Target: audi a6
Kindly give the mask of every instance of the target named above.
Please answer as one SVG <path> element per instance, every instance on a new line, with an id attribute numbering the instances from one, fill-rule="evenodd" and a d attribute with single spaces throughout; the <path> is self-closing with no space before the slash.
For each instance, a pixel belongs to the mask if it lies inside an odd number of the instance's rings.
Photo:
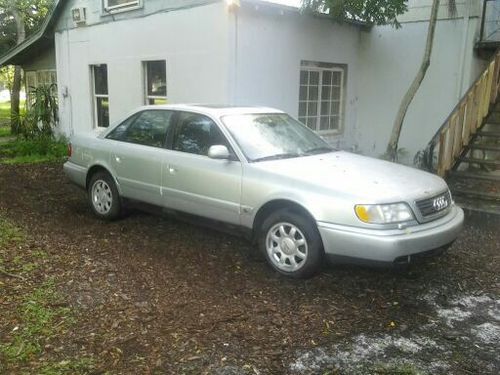
<path id="1" fill-rule="evenodd" d="M 446 183 L 438 176 L 405 166 L 334 149 L 322 138 L 286 113 L 272 108 L 254 107 L 230 107 L 202 105 L 142 106 L 99 135 L 79 134 L 71 138 L 69 159 L 63 167 L 71 181 L 86 189 L 90 206 L 97 217 L 106 220 L 119 219 L 125 201 L 136 201 L 222 222 L 245 229 L 272 267 L 282 274 L 293 277 L 309 277 L 318 271 L 325 258 L 338 262 L 369 262 L 375 264 L 397 264 L 411 262 L 415 256 L 443 251 L 456 239 L 462 227 L 464 216 L 462 209 L 455 205 Z"/>

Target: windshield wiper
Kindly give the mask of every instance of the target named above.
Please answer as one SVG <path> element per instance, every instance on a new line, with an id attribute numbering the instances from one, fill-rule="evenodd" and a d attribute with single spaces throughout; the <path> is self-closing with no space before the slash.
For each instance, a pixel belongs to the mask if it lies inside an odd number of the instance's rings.
<path id="1" fill-rule="evenodd" d="M 310 149 L 306 151 L 305 152 L 306 155 L 312 155 L 327 152 L 335 151 L 336 150 L 332 147 L 324 146 L 320 146 L 322 147 L 318 147 Z"/>
<path id="2" fill-rule="evenodd" d="M 299 154 L 295 153 L 283 153 L 279 154 L 271 155 L 255 159 L 252 160 L 252 162 L 266 161 L 282 159 L 293 158 L 300 156 Z"/>

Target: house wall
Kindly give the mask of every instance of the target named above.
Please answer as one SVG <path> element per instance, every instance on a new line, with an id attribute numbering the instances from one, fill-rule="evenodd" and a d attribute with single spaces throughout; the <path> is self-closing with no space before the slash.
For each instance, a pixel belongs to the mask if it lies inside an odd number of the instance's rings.
<path id="1" fill-rule="evenodd" d="M 358 94 L 356 90 L 359 73 L 358 68 L 358 47 L 360 31 L 358 26 L 335 24 L 329 19 L 301 15 L 297 10 L 288 10 L 282 7 L 254 6 L 251 2 L 250 5 L 244 4 L 233 17 L 232 24 L 234 38 L 232 50 L 237 53 L 233 58 L 235 68 L 232 77 L 232 103 L 242 105 L 264 105 L 281 109 L 297 117 L 298 110 L 301 60 L 342 64 L 347 64 L 347 84 L 346 91 L 344 128 L 339 135 L 331 134 L 324 136 L 336 145 L 341 146 L 345 133 L 349 133 L 355 124 L 356 120 Z"/>
<path id="2" fill-rule="evenodd" d="M 403 96 L 406 92 L 420 66 L 424 50 L 428 26 L 428 12 L 431 2 L 402 18 L 410 21 L 403 23 L 401 29 L 396 30 L 389 26 L 375 27 L 368 33 L 363 33 L 359 47 L 359 66 L 360 76 L 358 82 L 359 101 L 357 121 L 351 138 L 344 141 L 366 155 L 381 156 L 385 151 L 396 114 Z M 437 24 L 433 51 L 430 66 L 419 90 L 407 113 L 404 123 L 399 146 L 405 150 L 401 161 L 411 164 L 416 153 L 424 148 L 455 106 L 461 97 L 485 66 L 485 61 L 474 56 L 474 45 L 478 33 L 480 20 L 477 16 L 478 1 L 471 1 L 468 14 L 461 5 L 456 18 L 441 19 Z M 420 16 L 427 21 L 419 21 Z"/>
<path id="3" fill-rule="evenodd" d="M 189 102 L 226 102 L 228 98 L 228 49 L 227 16 L 222 1 L 207 5 L 189 8 L 119 21 L 98 24 L 91 27 L 82 27 L 67 29 L 59 27 L 55 34 L 61 123 L 66 133 L 91 131 L 94 127 L 90 64 L 107 64 L 110 102 L 110 122 L 118 121 L 133 109 L 145 103 L 142 60 L 166 60 L 167 70 L 168 103 Z M 69 13 L 70 6 L 64 12 Z"/>
<path id="4" fill-rule="evenodd" d="M 410 11 L 401 17 L 402 29 L 396 30 L 389 26 L 375 27 L 370 30 L 348 24 L 340 25 L 326 18 L 303 15 L 291 8 L 267 4 L 254 0 L 241 1 L 241 7 L 228 8 L 224 1 L 201 1 L 147 0 L 140 9 L 108 16 L 102 14 L 101 0 L 71 0 L 68 4 L 56 28 L 56 47 L 61 116 L 61 122 L 68 132 L 90 131 L 93 127 L 93 110 L 89 64 L 108 63 L 111 122 L 119 120 L 132 109 L 144 103 L 142 60 L 165 59 L 167 64 L 168 102 L 202 102 L 273 106 L 298 116 L 300 62 L 304 60 L 348 65 L 343 128 L 340 133 L 325 135 L 336 146 L 377 157 L 384 153 L 398 107 L 420 64 L 427 32 L 431 0 L 410 1 Z M 426 77 L 405 119 L 400 145 L 406 152 L 403 162 L 411 163 L 414 154 L 425 146 L 486 63 L 474 56 L 474 45 L 479 29 L 480 0 L 458 0 L 456 15 L 450 16 L 445 1 L 441 7 L 431 64 Z M 77 27 L 70 18 L 70 10 L 77 6 L 89 6 L 90 11 L 86 26 Z"/>
<path id="5" fill-rule="evenodd" d="M 210 4 L 222 1 L 223 0 L 139 0 L 139 6 L 130 8 L 117 9 L 111 12 L 104 11 L 104 0 L 66 0 L 67 4 L 63 13 L 57 23 L 56 30 L 65 30 L 124 20 L 132 18 L 142 17 L 161 12 L 163 13 L 180 9 L 188 9 L 191 7 L 206 4 Z M 77 26 L 73 21 L 71 11 L 74 8 L 86 8 L 86 22 Z"/>
<path id="6" fill-rule="evenodd" d="M 50 70 L 55 70 L 56 68 L 55 47 L 48 48 L 38 55 L 36 59 L 32 60 L 28 63 L 24 64 L 22 67 L 24 71 Z"/>

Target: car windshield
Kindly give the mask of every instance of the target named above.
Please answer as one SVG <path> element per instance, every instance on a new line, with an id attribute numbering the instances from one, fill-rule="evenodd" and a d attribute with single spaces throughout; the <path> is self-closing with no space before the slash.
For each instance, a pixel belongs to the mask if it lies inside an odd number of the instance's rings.
<path id="1" fill-rule="evenodd" d="M 231 115 L 225 116 L 221 119 L 249 161 L 254 162 L 290 158 L 329 152 L 335 151 L 329 144 L 305 126 L 288 115 L 283 113 L 274 113 L 270 114 L 253 114 Z"/>

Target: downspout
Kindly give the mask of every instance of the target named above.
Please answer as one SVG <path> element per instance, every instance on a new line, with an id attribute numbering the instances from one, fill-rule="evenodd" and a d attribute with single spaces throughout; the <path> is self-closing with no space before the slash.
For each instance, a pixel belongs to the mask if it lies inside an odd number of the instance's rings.
<path id="1" fill-rule="evenodd" d="M 67 73 L 66 77 L 67 81 L 64 90 L 63 96 L 67 101 L 67 109 L 69 106 L 69 115 L 68 117 L 69 121 L 69 125 L 70 135 L 72 136 L 75 134 L 73 120 L 73 106 L 71 94 L 70 89 L 71 91 L 71 58 L 70 49 L 71 45 L 70 42 L 69 29 L 65 29 L 65 33 L 67 57 L 67 67 L 66 71 Z"/>
<path id="2" fill-rule="evenodd" d="M 230 20 L 232 24 L 230 28 L 230 36 L 229 51 L 231 58 L 230 57 L 229 76 L 229 104 L 233 105 L 236 104 L 237 99 L 238 61 L 238 12 L 240 7 L 238 3 L 228 3 L 228 9 Z"/>
<path id="3" fill-rule="evenodd" d="M 463 30 L 462 41 L 461 54 L 459 64 L 459 76 L 456 95 L 458 101 L 461 98 L 464 92 L 464 85 L 465 63 L 467 55 L 467 43 L 468 39 L 470 18 L 471 4 L 471 0 L 465 0 L 465 4 L 463 23 Z"/>

